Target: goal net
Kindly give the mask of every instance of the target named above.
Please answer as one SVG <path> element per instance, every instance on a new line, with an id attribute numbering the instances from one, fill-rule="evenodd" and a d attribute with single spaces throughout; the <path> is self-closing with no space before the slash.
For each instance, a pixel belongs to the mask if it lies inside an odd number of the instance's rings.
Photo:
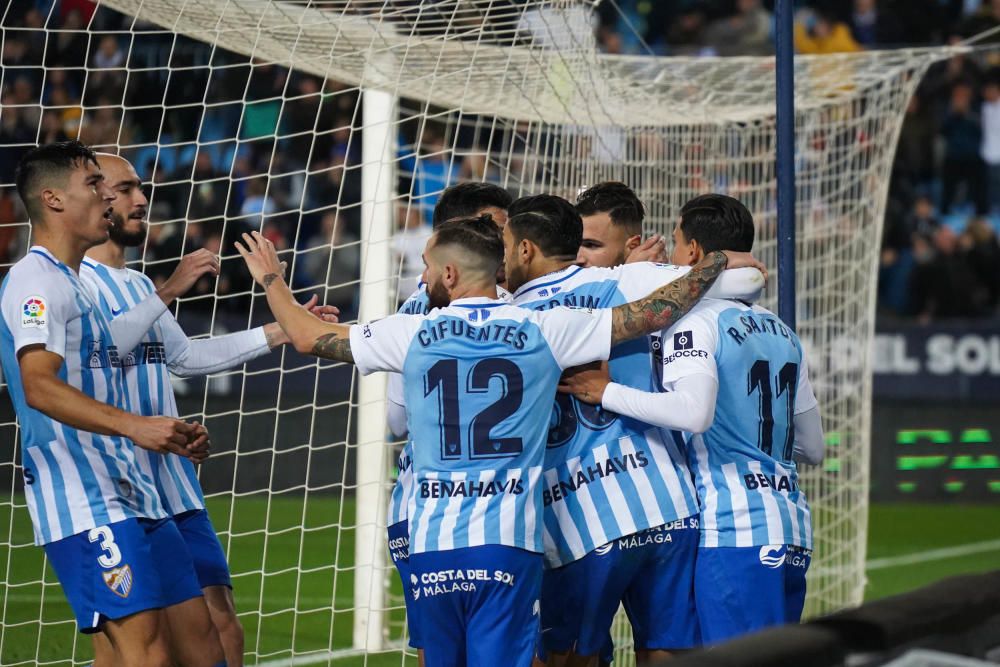
<path id="1" fill-rule="evenodd" d="M 772 269 L 765 305 L 776 308 L 774 59 L 612 57 L 595 49 L 590 3 L 565 0 L 199 0 L 104 0 L 95 8 L 85 0 L 10 2 L 2 17 L 2 106 L 0 110 L 0 251 L 6 267 L 25 253 L 30 230 L 11 186 L 15 161 L 29 145 L 70 137 L 129 158 L 150 188 L 150 236 L 131 265 L 162 281 L 183 254 L 202 247 L 223 255 L 221 277 L 201 281 L 176 309 L 189 335 L 219 334 L 266 322 L 269 316 L 231 244 L 244 230 L 259 229 L 284 252 L 295 291 L 341 307 L 344 321 L 388 315 L 414 289 L 433 206 L 443 187 L 461 180 L 489 180 L 517 195 L 550 192 L 572 199 L 581 187 L 612 178 L 632 184 L 648 207 L 648 232 L 669 233 L 682 203 L 698 193 L 721 190 L 746 202 L 758 221 L 757 253 Z M 405 627 L 401 593 L 385 551 L 385 507 L 395 458 L 385 430 L 385 377 L 360 378 L 344 365 L 316 361 L 285 349 L 226 374 L 174 382 L 183 415 L 205 420 L 216 450 L 200 472 L 212 518 L 228 553 L 249 665 L 403 664 Z M 951 52 L 929 48 L 796 59 L 797 326 L 812 358 L 811 373 L 829 439 L 826 463 L 802 475 L 814 512 L 816 552 L 809 576 L 808 615 L 859 602 L 863 593 L 867 511 L 872 338 L 877 257 L 892 157 L 905 106 L 927 67 Z M 39 548 L 32 547 L 10 402 L 4 400 L 0 464 L 0 664 L 84 664 L 91 656 Z M 617 633 L 620 657 L 626 661 L 627 633 Z"/>

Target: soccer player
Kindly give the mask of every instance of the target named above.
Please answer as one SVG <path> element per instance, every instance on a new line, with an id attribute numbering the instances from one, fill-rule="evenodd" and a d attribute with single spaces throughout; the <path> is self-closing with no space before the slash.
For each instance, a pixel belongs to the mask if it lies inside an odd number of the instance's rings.
<path id="1" fill-rule="evenodd" d="M 488 215 L 501 228 L 507 223 L 507 208 L 513 199 L 505 189 L 491 183 L 465 182 L 444 189 L 434 209 L 433 222 L 435 228 L 450 220 Z M 412 464 L 412 446 L 407 438 L 397 461 L 397 479 L 390 499 L 387 523 L 388 541 L 390 556 L 400 576 L 404 591 L 410 586 L 408 505 L 413 487 Z M 390 430 L 396 438 L 405 438 L 407 434 L 405 401 L 402 374 L 394 373 L 389 376 L 387 392 L 388 405 L 387 418 Z M 422 642 L 415 602 L 410 595 L 405 595 L 409 645 L 418 650 L 418 660 L 423 664 Z M 426 284 L 422 284 L 400 307 L 400 313 L 425 315 L 429 311 Z M 498 286 L 497 297 L 509 301 L 510 293 Z M 501 270 L 497 277 L 499 283 L 504 280 Z"/>
<path id="2" fill-rule="evenodd" d="M 105 180 L 118 197 L 113 201 L 109 240 L 88 250 L 80 269 L 80 280 L 89 288 L 103 314 L 111 321 L 111 332 L 119 348 L 126 384 L 133 411 L 146 416 L 179 416 L 169 373 L 185 378 L 224 371 L 258 357 L 289 341 L 276 322 L 248 331 L 205 339 L 189 339 L 168 310 L 171 301 L 188 290 L 204 273 L 218 273 L 218 259 L 203 249 L 183 257 L 177 270 L 158 291 L 143 273 L 125 267 L 125 248 L 141 246 L 145 240 L 147 201 L 135 168 L 125 159 L 116 155 L 97 154 Z M 173 517 L 189 551 L 211 620 L 218 631 L 229 667 L 240 667 L 243 662 L 243 632 L 235 611 L 228 563 L 207 513 L 196 470 L 188 459 L 139 450 L 135 454 L 141 470 L 153 480 L 167 513 Z M 95 662 L 110 660 L 111 646 L 98 634 L 94 634 Z M 336 309 L 324 308 L 317 315 Z"/>
<path id="3" fill-rule="evenodd" d="M 432 309 L 428 316 L 398 314 L 372 323 L 349 326 L 306 321 L 281 277 L 273 244 L 255 233 L 236 246 L 257 282 L 264 287 L 269 305 L 298 350 L 326 358 L 355 363 L 363 374 L 380 370 L 404 373 L 416 490 L 410 520 L 411 592 L 417 602 L 422 632 L 436 640 L 424 645 L 428 665 L 527 666 L 532 662 L 537 631 L 537 606 L 541 575 L 541 468 L 555 387 L 562 369 L 608 357 L 611 345 L 650 333 L 660 322 L 674 321 L 700 297 L 729 262 L 741 267 L 756 263 L 750 255 L 715 253 L 687 275 L 641 300 L 612 309 L 555 309 L 539 312 L 509 306 L 496 298 L 496 274 L 506 251 L 494 224 L 488 219 L 448 222 L 437 230 L 426 248 L 424 277 Z"/>
<path id="4" fill-rule="evenodd" d="M 812 539 L 809 506 L 798 484 L 796 461 L 817 465 L 823 457 L 823 434 L 817 403 L 808 379 L 807 366 L 798 337 L 768 310 L 739 301 L 707 299 L 662 334 L 661 380 L 665 393 L 651 395 L 611 382 L 599 371 L 587 371 L 567 380 L 566 387 L 579 398 L 602 405 L 606 409 L 691 434 L 685 450 L 695 478 L 701 510 L 701 536 L 695 575 L 695 599 L 704 642 L 714 643 L 772 625 L 798 622 L 803 606 Z M 673 261 L 689 264 L 720 250 L 750 251 L 755 234 L 751 213 L 736 199 L 711 193 L 693 199 L 684 206 L 674 236 Z"/>
<path id="5" fill-rule="evenodd" d="M 698 543 L 697 500 L 685 461 L 672 441 L 663 439 L 659 428 L 560 395 L 555 403 L 545 456 L 543 492 L 546 564 L 541 601 L 542 646 L 551 664 L 593 665 L 606 646 L 613 618 L 621 602 L 632 622 L 637 651 L 690 649 L 699 643 L 693 596 L 694 560 Z M 514 291 L 513 304 L 542 311 L 561 305 L 611 309 L 683 276 L 687 268 L 647 263 L 627 264 L 610 269 L 575 265 L 584 229 L 579 212 L 567 201 L 549 194 L 519 199 L 510 209 L 516 212 L 503 235 L 516 250 L 507 260 L 508 284 Z M 598 184 L 580 196 L 586 211 L 595 199 L 604 200 L 599 207 L 621 218 L 622 225 L 640 232 L 643 213 L 642 202 L 623 184 Z M 652 387 L 649 343 L 644 337 L 614 347 L 610 363 L 613 376 L 648 391 Z M 758 294 L 763 281 L 759 273 L 749 269 L 749 275 L 731 272 L 710 293 Z M 607 252 L 606 262 L 625 258 L 621 241 L 616 252 Z"/>
<path id="6" fill-rule="evenodd" d="M 127 666 L 220 665 L 225 661 L 213 626 L 192 628 L 184 655 L 171 656 L 167 631 L 177 612 L 187 612 L 202 598 L 200 589 L 177 526 L 168 519 L 154 485 L 136 460 L 135 447 L 200 460 L 207 456 L 207 434 L 202 426 L 167 416 L 133 415 L 109 323 L 77 276 L 87 249 L 108 240 L 111 206 L 117 195 L 105 182 L 93 151 L 75 141 L 40 146 L 24 155 L 17 168 L 16 187 L 30 217 L 35 244 L 12 268 L 0 289 L 0 354 L 21 428 L 25 492 L 37 544 L 43 545 L 83 633 L 103 630 L 114 648 L 118 664 Z"/>
<path id="7" fill-rule="evenodd" d="M 583 233 L 577 261 L 580 266 L 609 268 L 638 261 L 666 262 L 665 242 L 662 236 L 654 235 L 643 241 L 641 237 L 645 210 L 643 204 L 632 190 L 625 183 L 610 181 L 589 187 L 577 196 L 576 208 L 582 219 Z"/>

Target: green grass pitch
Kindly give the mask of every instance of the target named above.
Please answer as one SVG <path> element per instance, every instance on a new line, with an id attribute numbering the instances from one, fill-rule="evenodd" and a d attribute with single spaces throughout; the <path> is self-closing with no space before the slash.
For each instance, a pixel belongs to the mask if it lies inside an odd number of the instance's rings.
<path id="1" fill-rule="evenodd" d="M 300 497 L 241 497 L 234 503 L 227 499 L 210 500 L 210 511 L 230 555 L 237 604 L 245 628 L 248 664 L 264 664 L 304 652 L 351 646 L 353 582 L 354 530 L 340 527 L 353 522 L 354 503 L 315 495 Z M 1000 567 L 1000 506 L 873 505 L 870 518 L 868 599 L 873 599 L 906 591 L 948 576 Z M 0 546 L 0 563 L 7 586 L 0 589 L 3 608 L 0 629 L 0 665 L 33 664 L 36 654 L 41 664 L 67 666 L 89 660 L 89 641 L 78 635 L 69 610 L 51 570 L 42 570 L 41 550 L 31 546 L 31 527 L 26 510 L 21 506 L 12 512 L 10 504 L 0 506 L 0 526 L 9 526 L 14 547 Z M 377 655 L 331 659 L 330 665 L 416 665 L 415 659 L 406 659 L 396 650 Z M 393 638 L 397 639 L 404 619 L 398 610 L 389 615 Z M 938 549 L 973 544 L 979 548 L 941 554 Z M 394 581 L 392 595 L 399 601 L 399 583 Z"/>

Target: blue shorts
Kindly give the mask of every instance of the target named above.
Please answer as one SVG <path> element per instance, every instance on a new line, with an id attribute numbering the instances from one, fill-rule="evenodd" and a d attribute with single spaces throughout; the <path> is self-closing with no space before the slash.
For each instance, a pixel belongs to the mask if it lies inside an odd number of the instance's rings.
<path id="1" fill-rule="evenodd" d="M 806 594 L 806 573 L 811 560 L 811 552 L 795 546 L 773 546 L 699 548 L 695 575 L 695 599 L 704 642 L 708 644 L 716 643 L 768 627 L 799 622 Z"/>
<path id="2" fill-rule="evenodd" d="M 194 563 L 195 571 L 201 588 L 212 586 L 224 586 L 232 588 L 230 571 L 224 551 L 206 510 L 202 509 L 185 512 L 174 516 L 174 520 L 187 546 Z"/>
<path id="3" fill-rule="evenodd" d="M 506 546 L 485 545 L 444 551 L 416 553 L 410 555 L 411 582 L 410 592 L 416 603 L 424 638 L 434 637 L 424 645 L 425 663 L 437 667 L 531 667 L 538 630 L 538 612 L 543 563 L 542 554 Z"/>
<path id="4" fill-rule="evenodd" d="M 133 518 L 95 528 L 45 545 L 44 549 L 76 617 L 81 633 L 97 632 L 105 621 L 118 619 L 147 610 L 168 607 L 202 595 L 191 557 L 173 519 L 150 520 Z"/>
<path id="5" fill-rule="evenodd" d="M 699 645 L 700 639 L 694 603 L 693 583 L 699 533 L 697 516 L 620 538 L 598 548 L 573 563 L 544 572 L 541 605 L 543 647 L 547 651 L 560 653 L 572 650 L 580 656 L 600 655 L 605 658 L 611 625 L 620 603 L 624 606 L 632 625 L 636 649 L 687 649 Z"/>
<path id="6" fill-rule="evenodd" d="M 390 555 L 401 579 L 406 607 L 406 617 L 409 639 L 409 644 L 412 648 L 421 649 L 422 645 L 418 623 L 418 614 L 416 608 L 416 603 L 411 592 L 412 586 L 409 558 L 409 546 L 408 521 L 404 520 L 388 527 L 388 544 Z"/>

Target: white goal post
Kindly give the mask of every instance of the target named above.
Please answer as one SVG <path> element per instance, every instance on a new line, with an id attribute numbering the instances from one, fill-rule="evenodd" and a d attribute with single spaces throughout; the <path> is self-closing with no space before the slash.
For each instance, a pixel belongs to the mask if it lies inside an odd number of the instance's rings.
<path id="1" fill-rule="evenodd" d="M 549 192 L 571 198 L 583 187 L 611 178 L 631 184 L 648 206 L 648 232 L 669 233 L 682 203 L 704 191 L 723 191 L 744 201 L 759 223 L 755 253 L 776 268 L 774 62 L 771 58 L 667 58 L 600 55 L 591 30 L 591 2 L 568 0 L 102 0 L 96 14 L 80 21 L 60 14 L 53 3 L 39 25 L 3 14 L 4 53 L 41 47 L 42 58 L 3 66 L 0 82 L 9 93 L 0 116 L 29 126 L 29 135 L 0 148 L 27 146 L 75 128 L 82 140 L 128 157 L 152 187 L 150 242 L 133 266 L 161 276 L 184 251 L 206 246 L 223 254 L 223 276 L 180 302 L 178 316 L 193 334 L 218 333 L 263 322 L 267 308 L 242 275 L 230 241 L 242 229 L 259 229 L 282 241 L 297 294 L 315 294 L 363 321 L 386 316 L 410 290 L 433 202 L 445 186 L 463 179 L 495 181 L 516 195 Z M 404 664 L 402 595 L 386 553 L 385 516 L 394 458 L 385 427 L 385 375 L 360 378 L 349 369 L 284 351 L 206 382 L 177 383 L 182 407 L 212 428 L 219 451 L 201 472 L 213 519 L 231 559 L 238 610 L 246 630 L 249 664 L 358 664 Z M 809 577 L 808 615 L 856 604 L 863 597 L 867 520 L 872 341 L 878 254 L 891 165 L 906 104 L 927 68 L 957 50 L 942 48 L 796 58 L 797 328 L 812 357 L 811 375 L 828 433 L 827 463 L 802 475 L 814 514 L 816 551 Z M 89 656 L 39 550 L 32 547 L 14 446 L 16 429 L 8 407 L 0 477 L 10 491 L 0 499 L 0 567 L 4 567 L 0 628 L 0 664 L 84 664 Z M 17 212 L 15 245 L 24 249 L 28 221 Z M 80 65 L 64 64 L 73 39 L 83 44 Z M 774 308 L 775 274 L 764 304 Z M 10 181 L 0 178 L 0 191 L 11 197 Z"/>

